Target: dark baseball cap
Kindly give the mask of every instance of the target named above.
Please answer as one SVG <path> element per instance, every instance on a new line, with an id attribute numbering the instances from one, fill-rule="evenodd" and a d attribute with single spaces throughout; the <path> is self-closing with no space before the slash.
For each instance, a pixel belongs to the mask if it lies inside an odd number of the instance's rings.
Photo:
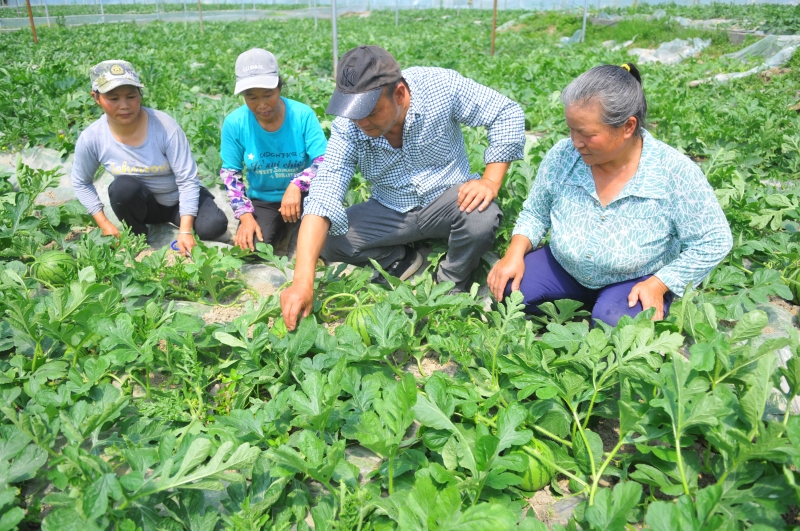
<path id="1" fill-rule="evenodd" d="M 364 118 L 372 112 L 381 94 L 383 87 L 401 81 L 402 76 L 398 63 L 387 51 L 380 47 L 363 45 L 352 49 L 345 53 L 339 61 L 337 67 L 336 88 L 327 107 L 326 112 L 334 115 L 356 120 Z"/>

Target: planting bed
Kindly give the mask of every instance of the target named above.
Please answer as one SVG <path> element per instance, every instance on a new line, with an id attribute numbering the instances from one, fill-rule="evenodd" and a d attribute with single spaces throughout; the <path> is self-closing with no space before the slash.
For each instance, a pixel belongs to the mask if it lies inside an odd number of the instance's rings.
<path id="1" fill-rule="evenodd" d="M 779 72 L 690 88 L 689 82 L 750 67 L 720 56 L 751 43 L 731 44 L 725 31 L 685 29 L 669 18 L 624 20 L 613 26 L 589 27 L 584 45 L 560 46 L 581 24 L 575 14 L 502 12 L 496 55 L 489 56 L 490 12 L 405 11 L 397 28 L 392 12 L 341 18 L 339 50 L 367 42 L 384 45 L 405 65 L 449 67 L 503 92 L 523 105 L 529 137 L 525 160 L 514 164 L 498 200 L 505 214 L 494 251 L 502 254 L 543 154 L 567 133 L 558 96 L 569 81 L 595 64 L 629 61 L 626 50 L 602 46 L 603 41 L 636 39 L 636 47 L 652 48 L 675 38 L 712 39 L 709 48 L 677 65 L 643 65 L 651 133 L 697 160 L 715 189 L 734 232 L 735 248 L 709 278 L 675 303 L 665 322 L 626 318 L 615 328 L 589 327 L 587 313 L 569 300 L 543 306 L 544 318 L 525 319 L 518 295 L 496 307 L 475 287 L 470 295 L 450 296 L 448 285 L 433 285 L 429 271 L 388 289 L 370 283 L 372 270 L 320 265 L 315 312 L 290 334 L 281 319 L 277 292 L 292 275 L 290 259 L 264 245 L 251 255 L 223 243 L 199 244 L 188 259 L 177 258 L 163 244 L 173 233 L 157 226 L 150 241 L 124 233 L 118 241 L 102 237 L 72 197 L 58 163 L 68 168 L 78 133 L 100 114 L 89 95 L 88 67 L 107 58 L 126 58 L 143 74 L 145 104 L 171 113 L 186 130 L 206 184 L 217 189 L 219 131 L 223 117 L 241 103 L 232 96 L 234 58 L 254 45 L 276 52 L 286 83 L 283 94 L 312 105 L 327 132 L 331 119 L 322 112 L 332 91 L 329 22 L 302 20 L 206 24 L 204 35 L 193 23 L 40 28 L 40 45 L 32 46 L 29 32 L 0 34 L 0 167 L 6 168 L 0 188 L 0 530 L 176 530 L 257 529 L 380 530 L 629 529 L 682 530 L 796 529 L 800 488 L 800 417 L 790 404 L 800 392 L 800 341 L 796 319 L 800 287 L 800 132 L 796 56 Z M 751 29 L 797 30 L 797 7 L 754 6 L 734 12 Z M 486 134 L 465 130 L 471 163 L 480 171 Z M 717 7 L 668 8 L 669 15 L 718 16 Z M 47 273 L 45 251 L 67 252 L 58 275 Z M 346 199 L 350 204 L 363 200 L 369 191 L 357 177 Z M 426 242 L 431 265 L 437 262 L 444 242 Z M 344 323 L 349 312 L 358 310 L 359 330 Z M 545 485 L 539 492 L 523 491 L 522 482 Z M 485 284 L 485 268 L 474 280 Z"/>

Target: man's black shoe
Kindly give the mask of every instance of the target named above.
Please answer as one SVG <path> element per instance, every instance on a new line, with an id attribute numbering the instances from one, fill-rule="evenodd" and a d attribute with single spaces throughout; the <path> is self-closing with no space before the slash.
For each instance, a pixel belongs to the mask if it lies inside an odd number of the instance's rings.
<path id="1" fill-rule="evenodd" d="M 386 273 L 401 280 L 406 280 L 416 273 L 424 261 L 422 255 L 418 252 L 410 247 L 406 246 L 404 256 L 385 269 Z M 388 285 L 388 282 L 379 272 L 372 283 L 383 285 Z"/>

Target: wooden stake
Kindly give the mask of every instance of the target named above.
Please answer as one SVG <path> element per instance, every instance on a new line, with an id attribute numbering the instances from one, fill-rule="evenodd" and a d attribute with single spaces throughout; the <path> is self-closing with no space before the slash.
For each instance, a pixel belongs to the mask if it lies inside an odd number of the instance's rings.
<path id="1" fill-rule="evenodd" d="M 203 23 L 202 16 L 202 11 L 201 0 L 197 0 L 198 10 L 199 21 L 199 25 L 201 33 L 204 33 Z"/>
<path id="2" fill-rule="evenodd" d="M 33 36 L 34 44 L 38 43 L 38 39 L 35 27 L 33 15 L 30 0 L 26 0 L 27 9 L 29 17 L 30 24 Z"/>
<path id="3" fill-rule="evenodd" d="M 491 46 L 490 55 L 494 55 L 495 48 L 496 28 L 498 5 L 498 0 L 494 0 L 493 11 L 493 16 L 491 38 Z"/>

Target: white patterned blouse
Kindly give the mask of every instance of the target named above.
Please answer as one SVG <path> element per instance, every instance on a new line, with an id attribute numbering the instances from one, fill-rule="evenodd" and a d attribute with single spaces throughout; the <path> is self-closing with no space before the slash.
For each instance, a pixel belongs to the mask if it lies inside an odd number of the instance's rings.
<path id="1" fill-rule="evenodd" d="M 700 168 L 686 156 L 643 131 L 643 149 L 637 172 L 613 201 L 604 208 L 599 201 L 590 167 L 585 164 L 570 139 L 561 140 L 545 155 L 513 233 L 525 235 L 535 248 L 550 228 L 550 248 L 558 263 L 582 285 L 593 290 L 653 273 L 673 292 L 680 296 L 690 283 L 696 286 L 725 257 L 732 247 L 732 237 L 729 225 L 712 189 Z"/>

